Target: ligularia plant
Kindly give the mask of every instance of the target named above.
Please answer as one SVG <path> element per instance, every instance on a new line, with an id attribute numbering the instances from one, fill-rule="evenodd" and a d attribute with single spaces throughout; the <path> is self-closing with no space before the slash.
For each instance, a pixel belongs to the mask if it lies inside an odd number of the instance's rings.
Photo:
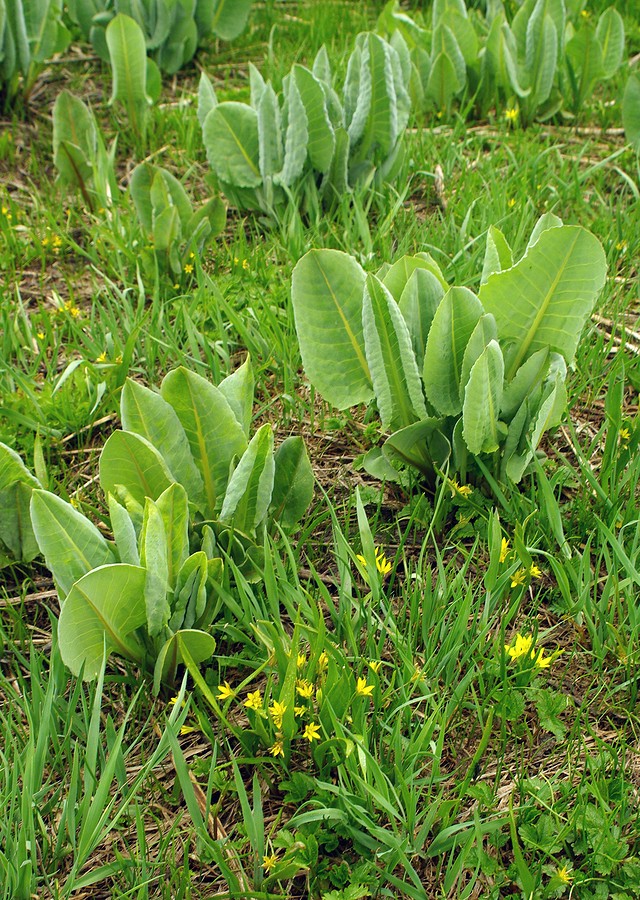
<path id="1" fill-rule="evenodd" d="M 349 59 L 345 81 L 340 95 L 335 89 L 326 49 L 320 49 L 311 70 L 296 63 L 284 80 L 280 97 L 254 67 L 250 65 L 251 95 L 249 104 L 232 101 L 219 103 L 210 80 L 203 74 L 200 80 L 198 114 L 207 156 L 221 190 L 237 208 L 261 210 L 277 219 L 294 191 L 298 202 L 303 203 L 306 190 L 329 204 L 370 179 L 393 180 L 402 162 L 402 140 L 411 106 L 405 85 L 409 82 L 410 62 L 407 49 L 400 37 L 395 47 L 373 33 L 361 33 Z"/>
<path id="2" fill-rule="evenodd" d="M 565 225 L 553 214 L 544 214 L 535 227 L 524 255 L 515 264 L 507 240 L 497 228 L 490 227 L 480 289 L 477 295 L 466 287 L 448 286 L 436 262 L 427 254 L 409 255 L 369 276 L 352 257 L 336 250 L 312 250 L 299 261 L 293 273 L 292 298 L 303 363 L 309 379 L 328 402 L 341 409 L 375 398 L 384 429 L 391 432 L 381 450 L 376 448 L 365 460 L 370 473 L 397 481 L 399 465 L 411 466 L 432 483 L 442 470 L 457 471 L 463 479 L 480 477 L 486 470 L 498 481 L 518 483 L 527 471 L 544 432 L 560 423 L 566 404 L 565 378 L 573 362 L 579 338 L 606 276 L 605 256 L 599 241 L 582 227 Z"/>
<path id="3" fill-rule="evenodd" d="M 62 659 L 73 673 L 92 680 L 99 673 L 105 648 L 154 671 L 154 686 L 172 682 L 181 662 L 201 663 L 212 655 L 216 643 L 208 630 L 216 612 L 224 558 L 231 558 L 249 581 L 259 579 L 266 531 L 293 527 L 310 504 L 314 479 L 302 438 L 288 437 L 275 451 L 271 425 L 265 424 L 250 438 L 254 382 L 249 360 L 217 386 L 182 367 L 168 373 L 157 392 L 129 379 L 122 392 L 121 410 L 123 429 L 110 435 L 99 458 L 100 485 L 106 494 L 114 541 L 108 541 L 93 523 L 70 504 L 40 486 L 12 451 L 0 444 L 0 490 L 8 505 L 2 516 L 10 524 L 24 519 L 29 495 L 31 527 L 20 531 L 20 540 L 0 522 L 0 546 L 25 559 L 33 558 L 37 546 L 53 575 L 61 602 L 58 636 Z"/>

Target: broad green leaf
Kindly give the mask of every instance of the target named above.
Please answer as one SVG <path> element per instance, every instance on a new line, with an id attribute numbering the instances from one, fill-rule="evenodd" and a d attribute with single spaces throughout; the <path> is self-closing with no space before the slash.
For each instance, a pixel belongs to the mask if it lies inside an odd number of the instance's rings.
<path id="1" fill-rule="evenodd" d="M 194 460 L 185 431 L 178 416 L 172 406 L 157 392 L 145 387 L 132 379 L 127 379 L 121 395 L 121 417 L 124 431 L 132 432 L 146 439 L 161 455 L 174 479 L 184 486 L 190 501 L 201 511 L 205 504 L 204 486 L 202 477 Z"/>
<path id="2" fill-rule="evenodd" d="M 211 518 L 218 508 L 227 486 L 230 467 L 234 458 L 243 455 L 247 445 L 245 434 L 231 407 L 219 389 L 202 377 L 181 367 L 167 374 L 161 385 L 161 395 L 173 407 L 185 431 L 192 455 L 203 479 L 207 507 L 201 511 L 206 518 Z"/>
<path id="3" fill-rule="evenodd" d="M 538 240 L 512 269 L 492 275 L 480 289 L 480 299 L 486 311 L 495 315 L 501 342 L 514 342 L 508 357 L 506 379 L 510 381 L 521 364 L 537 350 L 547 347 L 563 355 L 567 363 L 572 365 L 579 337 L 606 277 L 606 261 L 603 249 L 596 237 L 579 226 L 563 226 L 543 231 Z"/>
<path id="4" fill-rule="evenodd" d="M 601 14 L 596 29 L 596 36 L 601 48 L 602 58 L 602 68 L 604 77 L 609 78 L 614 75 L 622 63 L 624 52 L 625 34 L 623 18 L 612 5 Z"/>
<path id="5" fill-rule="evenodd" d="M 468 382 L 464 394 L 463 417 L 463 437 L 470 452 L 474 454 L 493 452 L 498 449 L 501 435 L 498 423 L 502 397 L 504 374 L 504 362 L 500 347 L 496 340 L 491 340 L 471 368 Z"/>
<path id="6" fill-rule="evenodd" d="M 327 86 L 331 87 L 333 80 L 330 60 L 327 51 L 326 46 L 323 44 L 317 53 L 313 63 L 312 70 L 313 74 L 319 81 L 324 82 Z"/>
<path id="7" fill-rule="evenodd" d="M 368 70 L 368 76 L 361 77 L 361 83 L 370 84 L 370 100 L 362 139 L 361 154 L 370 148 L 379 147 L 382 154 L 386 155 L 390 152 L 398 137 L 397 103 L 391 58 L 392 48 L 381 37 L 369 32 L 363 41 L 362 52 L 362 68 Z M 350 138 L 354 144 L 356 140 L 350 129 Z"/>
<path id="8" fill-rule="evenodd" d="M 265 518 L 270 504 L 273 490 L 275 469 L 273 449 L 274 445 L 272 427 L 267 423 L 256 432 L 230 478 L 220 514 L 220 520 L 231 525 L 246 535 L 252 535 Z"/>
<path id="9" fill-rule="evenodd" d="M 213 16 L 209 29 L 225 41 L 231 41 L 238 37 L 246 26 L 251 6 L 252 0 L 215 0 Z M 198 3 L 206 3 L 206 0 L 198 0 Z"/>
<path id="10" fill-rule="evenodd" d="M 284 160 L 281 115 L 277 97 L 271 85 L 267 84 L 260 99 L 257 109 L 257 114 L 259 145 L 259 168 L 263 183 L 268 178 L 281 170 Z"/>
<path id="11" fill-rule="evenodd" d="M 202 71 L 199 83 L 198 92 L 198 98 L 197 115 L 201 130 L 204 126 L 204 123 L 208 114 L 214 107 L 218 105 L 218 101 L 212 83 L 206 74 Z"/>
<path id="12" fill-rule="evenodd" d="M 153 166 L 153 175 L 150 188 L 150 200 L 156 215 L 172 204 L 177 210 L 183 227 L 189 222 L 193 213 L 192 205 L 181 183 L 169 172 L 161 167 Z"/>
<path id="13" fill-rule="evenodd" d="M 485 283 L 491 274 L 510 268 L 513 264 L 513 258 L 511 249 L 502 232 L 492 225 L 488 228 L 485 255 L 481 280 L 481 284 Z"/>
<path id="14" fill-rule="evenodd" d="M 622 120 L 625 131 L 625 136 L 627 140 L 636 150 L 640 150 L 640 76 L 633 72 L 629 77 L 624 92 L 622 106 Z"/>
<path id="15" fill-rule="evenodd" d="M 547 100 L 551 92 L 556 72 L 558 55 L 558 33 L 552 17 L 544 11 L 544 6 L 539 3 L 540 14 L 535 9 L 527 27 L 526 50 L 526 64 L 531 86 L 531 100 L 534 106 L 539 106 Z"/>
<path id="16" fill-rule="evenodd" d="M 452 99 L 460 88 L 456 73 L 455 65 L 447 55 L 440 53 L 436 57 L 431 67 L 426 89 L 426 94 L 433 102 L 439 112 L 443 112 L 449 108 Z"/>
<path id="17" fill-rule="evenodd" d="M 32 490 L 41 486 L 39 481 L 27 468 L 18 454 L 9 447 L 0 442 L 0 561 L 2 557 L 3 545 L 11 556 L 5 562 L 16 561 L 30 562 L 39 552 L 30 517 L 30 503 Z"/>
<path id="18" fill-rule="evenodd" d="M 370 369 L 374 390 L 383 426 L 394 431 L 427 417 L 420 376 L 411 344 L 411 337 L 397 303 L 382 282 L 370 274 L 366 279 L 362 315 L 366 357 Z"/>
<path id="19" fill-rule="evenodd" d="M 328 402 L 341 409 L 370 400 L 373 395 L 369 370 L 365 355 L 362 327 L 362 300 L 366 274 L 354 259 L 341 251 L 331 250 L 311 250 L 296 264 L 292 279 L 292 297 L 296 327 L 304 367 L 309 380 Z"/>
<path id="20" fill-rule="evenodd" d="M 109 544 L 92 522 L 59 497 L 47 491 L 34 489 L 31 500 L 31 519 L 36 540 L 48 567 L 52 573 L 63 599 L 69 592 L 74 583 L 92 569 L 116 561 Z"/>
<path id="21" fill-rule="evenodd" d="M 429 417 L 422 421 L 415 423 L 396 432 L 388 438 L 383 446 L 383 454 L 392 462 L 399 462 L 414 468 L 429 478 L 433 477 L 438 469 L 442 470 L 446 465 L 451 453 L 451 445 L 441 430 L 444 426 L 444 420 L 437 418 Z"/>
<path id="22" fill-rule="evenodd" d="M 286 104 L 287 124 L 284 145 L 284 156 L 282 170 L 274 176 L 274 183 L 290 187 L 301 177 L 308 156 L 309 126 L 307 115 L 295 78 L 289 76 L 286 89 Z"/>
<path id="23" fill-rule="evenodd" d="M 419 371 L 423 370 L 425 352 L 428 336 L 436 311 L 442 300 L 445 291 L 440 280 L 433 273 L 430 269 L 417 268 L 409 278 L 400 298 L 399 307 L 407 325 L 411 339 L 416 361 Z"/>
<path id="24" fill-rule="evenodd" d="M 460 395 L 461 371 L 466 346 L 477 323 L 484 311 L 481 302 L 470 290 L 460 287 L 453 287 L 446 293 L 435 314 L 429 333 L 424 357 L 423 378 L 427 398 L 440 415 L 458 415 L 462 410 Z"/>
<path id="25" fill-rule="evenodd" d="M 146 571 L 144 590 L 148 634 L 154 638 L 160 634 L 169 621 L 170 609 L 168 596 L 169 584 L 169 546 L 163 518 L 158 506 L 148 497 L 145 502 L 143 523 L 140 538 L 140 551 L 141 565 Z"/>
<path id="26" fill-rule="evenodd" d="M 362 137 L 370 112 L 372 95 L 371 72 L 367 60 L 363 60 L 363 54 L 357 44 L 348 60 L 343 92 L 344 104 L 345 124 L 351 146 L 357 144 Z"/>
<path id="27" fill-rule="evenodd" d="M 127 510 L 113 495 L 109 493 L 108 501 L 110 521 L 120 562 L 138 566 L 140 562 L 136 531 L 133 521 Z"/>
<path id="28" fill-rule="evenodd" d="M 154 694 L 158 695 L 162 683 L 175 685 L 175 674 L 178 666 L 183 663 L 183 647 L 195 664 L 203 663 L 210 659 L 216 649 L 216 641 L 212 636 L 203 631 L 190 629 L 178 631 L 167 640 L 159 652 L 154 670 Z"/>
<path id="29" fill-rule="evenodd" d="M 563 225 L 562 219 L 550 212 L 544 212 L 537 221 L 533 229 L 527 245 L 527 250 L 535 244 L 543 232 L 551 228 L 559 227 Z"/>
<path id="30" fill-rule="evenodd" d="M 303 439 L 298 436 L 292 436 L 285 439 L 279 446 L 274 457 L 275 466 L 273 492 L 271 499 L 271 516 L 283 528 L 292 528 L 302 517 L 308 508 L 313 497 L 314 485 L 314 475 Z"/>
<path id="31" fill-rule="evenodd" d="M 387 268 L 384 274 L 378 273 L 378 277 L 382 280 L 385 286 L 398 303 L 400 302 L 403 292 L 409 280 L 416 269 L 426 270 L 435 276 L 445 289 L 448 287 L 438 266 L 428 254 L 418 254 L 412 256 L 406 255 Z"/>
<path id="32" fill-rule="evenodd" d="M 600 81 L 604 75 L 602 47 L 589 26 L 579 30 L 567 44 L 566 51 L 566 59 L 574 97 L 573 108 L 576 112 L 581 108 L 591 93 L 596 82 Z"/>
<path id="33" fill-rule="evenodd" d="M 249 353 L 247 355 L 245 361 L 231 374 L 219 383 L 218 388 L 227 401 L 243 431 L 248 439 L 252 419 L 255 381 Z"/>
<path id="34" fill-rule="evenodd" d="M 117 485 L 123 485 L 130 493 L 136 502 L 143 506 L 146 497 L 154 500 L 175 481 L 163 458 L 151 443 L 141 436 L 130 432 L 116 431 L 106 441 L 99 460 L 99 474 L 101 487 L 107 493 L 112 493 L 118 497 Z"/>
<path id="35" fill-rule="evenodd" d="M 323 180 L 322 187 L 323 192 L 329 192 L 333 200 L 341 201 L 345 194 L 349 193 L 351 189 L 349 182 L 349 168 L 350 142 L 348 133 L 343 127 L 337 127 L 335 133 L 335 151 L 331 166 L 329 171 Z"/>
<path id="36" fill-rule="evenodd" d="M 97 136 L 95 119 L 92 112 L 80 99 L 75 97 L 64 89 L 56 99 L 53 109 L 53 146 L 54 162 L 62 182 L 71 185 L 77 186 L 82 190 L 93 176 L 92 161 L 97 153 Z"/>
<path id="37" fill-rule="evenodd" d="M 145 231 L 150 235 L 153 230 L 153 209 L 151 201 L 151 185 L 154 174 L 155 167 L 148 163 L 144 162 L 135 167 L 132 173 L 129 184 L 129 190 L 139 219 Z"/>
<path id="38" fill-rule="evenodd" d="M 250 61 L 249 66 L 250 102 L 251 107 L 257 109 L 261 97 L 266 85 L 265 80 L 258 69 Z"/>
<path id="39" fill-rule="evenodd" d="M 497 341 L 498 337 L 495 319 L 492 314 L 484 314 L 480 318 L 470 337 L 464 352 L 460 380 L 460 401 L 464 402 L 465 389 L 473 366 L 491 341 Z"/>
<path id="40" fill-rule="evenodd" d="M 256 111 L 242 103 L 229 101 L 219 104 L 209 111 L 204 121 L 203 130 L 203 138 L 208 161 L 217 177 L 222 181 L 238 187 L 256 187 L 262 183 L 259 164 L 258 116 Z"/>
<path id="41" fill-rule="evenodd" d="M 328 171 L 333 157 L 335 145 L 335 137 L 334 130 L 329 118 L 323 89 L 312 73 L 302 65 L 293 65 L 292 73 L 306 114 L 308 135 L 307 151 L 311 162 L 315 169 L 323 173 Z"/>
<path id="42" fill-rule="evenodd" d="M 125 103 L 133 130 L 139 134 L 143 132 L 145 115 L 149 105 L 146 86 L 147 76 L 147 62 L 145 38 L 140 26 L 129 16 L 118 14 L 110 21 L 105 33 L 107 46 L 109 51 L 113 80 L 110 104 L 118 100 Z"/>
<path id="43" fill-rule="evenodd" d="M 146 623 L 144 596 L 145 569 L 125 564 L 111 564 L 98 567 L 86 574 L 73 585 L 61 609 L 58 627 L 58 640 L 61 657 L 66 665 L 76 677 L 83 671 L 83 679 L 90 680 L 96 678 L 101 668 L 105 647 L 108 656 L 113 651 L 140 664 L 144 659 L 144 650 L 134 635 L 135 631 Z"/>
<path id="44" fill-rule="evenodd" d="M 501 417 L 508 421 L 514 416 L 525 400 L 546 377 L 549 369 L 549 358 L 550 354 L 548 348 L 542 348 L 529 356 L 517 371 L 511 381 L 504 388 L 501 412 Z"/>
<path id="45" fill-rule="evenodd" d="M 168 552 L 167 560 L 168 564 L 167 573 L 167 579 L 169 586 L 173 588 L 178 573 L 189 555 L 189 517 L 188 498 L 184 488 L 181 484 L 176 483 L 172 485 L 157 498 L 156 505 L 163 521 Z"/>

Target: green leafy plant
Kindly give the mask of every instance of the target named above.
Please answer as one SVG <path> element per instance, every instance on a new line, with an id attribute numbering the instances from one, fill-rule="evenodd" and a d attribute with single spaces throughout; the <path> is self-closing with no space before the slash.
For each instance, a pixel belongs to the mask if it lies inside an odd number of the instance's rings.
<path id="1" fill-rule="evenodd" d="M 226 209 L 220 198 L 212 198 L 195 210 L 182 184 L 164 168 L 143 162 L 132 173 L 129 189 L 141 225 L 148 239 L 152 243 L 154 255 L 162 272 L 180 273 L 187 267 L 193 266 L 190 260 L 201 254 L 208 240 L 222 231 L 226 221 Z"/>
<path id="2" fill-rule="evenodd" d="M 493 106 L 508 104 L 510 118 L 526 125 L 537 119 L 548 118 L 562 109 L 573 115 L 578 114 L 598 83 L 614 76 L 623 61 L 625 36 L 623 19 L 613 6 L 606 9 L 595 24 L 587 11 L 570 10 L 563 0 L 525 0 L 509 22 L 502 4 L 490 5 L 485 18 L 474 11 L 470 16 L 463 0 L 439 0 L 433 4 L 431 26 L 423 27 L 399 9 L 397 2 L 388 3 L 379 19 L 379 29 L 392 37 L 400 32 L 411 50 L 413 94 L 422 105 L 435 107 L 439 114 L 451 112 L 452 100 L 463 97 L 483 115 Z"/>
<path id="3" fill-rule="evenodd" d="M 330 204 L 356 186 L 395 178 L 402 160 L 403 136 L 410 112 L 410 100 L 404 84 L 408 81 L 410 62 L 406 48 L 394 47 L 372 32 L 359 34 L 349 60 L 341 97 L 335 89 L 326 49 L 321 48 L 311 70 L 297 63 L 284 79 L 281 97 L 253 66 L 250 70 L 251 96 L 249 104 L 232 101 L 219 103 L 210 80 L 203 74 L 200 80 L 198 114 L 207 156 L 221 190 L 237 208 L 262 210 L 277 220 L 292 195 L 303 208 L 310 202 Z"/>
<path id="4" fill-rule="evenodd" d="M 58 635 L 62 658 L 73 673 L 96 678 L 105 649 L 153 669 L 156 692 L 161 682 L 173 683 L 177 666 L 186 658 L 197 664 L 212 655 L 215 644 L 207 629 L 216 613 L 216 585 L 221 579 L 222 557 L 228 554 L 247 579 L 256 580 L 261 572 L 264 536 L 269 529 L 293 527 L 309 506 L 313 490 L 313 476 L 302 438 L 288 437 L 275 452 L 272 427 L 265 423 L 249 441 L 254 381 L 249 360 L 217 386 L 182 367 L 167 374 L 158 393 L 129 379 L 123 388 L 121 412 L 124 429 L 109 436 L 99 459 L 100 484 L 107 497 L 114 542 L 107 541 L 97 527 L 71 504 L 41 488 L 12 451 L 0 444 L 1 476 L 7 504 L 4 515 L 9 530 L 17 517 L 24 516 L 29 491 L 31 522 L 36 543 L 54 577 L 61 601 Z M 8 549 L 32 559 L 36 552 L 31 532 L 17 545 Z"/>
<path id="5" fill-rule="evenodd" d="M 131 127 L 139 135 L 144 138 L 146 130 L 146 120 L 149 108 L 159 97 L 161 89 L 161 82 L 159 70 L 153 60 L 147 58 L 144 33 L 136 21 L 130 17 L 120 13 L 107 26 L 105 36 L 112 72 L 112 95 L 109 103 L 120 101 L 125 105 Z"/>
<path id="6" fill-rule="evenodd" d="M 70 35 L 62 20 L 63 0 L 0 0 L 0 99 L 4 96 L 5 101 L 10 101 L 21 91 L 25 98 L 29 95 L 41 68 L 54 54 L 64 51 L 69 44 Z"/>
<path id="7" fill-rule="evenodd" d="M 40 482 L 27 468 L 16 452 L 0 442 L 0 568 L 14 562 L 29 562 L 35 558 L 39 552 L 31 524 L 29 513 L 29 506 L 32 489 L 40 487 Z"/>
<path id="8" fill-rule="evenodd" d="M 87 207 L 92 212 L 100 208 L 108 208 L 119 194 L 115 173 L 116 139 L 112 143 L 107 151 L 101 131 L 91 110 L 83 101 L 64 90 L 57 97 L 53 109 L 53 145 L 54 163 L 58 171 L 58 181 L 64 185 L 77 188 L 80 192 Z"/>
<path id="9" fill-rule="evenodd" d="M 341 409 L 375 398 L 384 429 L 392 432 L 381 449 L 375 447 L 364 460 L 372 474 L 397 480 L 397 465 L 409 465 L 431 482 L 448 467 L 464 479 L 487 475 L 501 482 L 518 482 L 528 470 L 544 432 L 559 423 L 566 405 L 565 377 L 573 362 L 580 334 L 606 277 L 606 261 L 599 240 L 579 226 L 565 226 L 555 215 L 545 214 L 535 226 L 525 253 L 516 264 L 503 233 L 490 227 L 479 295 L 464 287 L 448 287 L 438 266 L 427 253 L 405 258 L 368 276 L 353 258 L 336 250 L 312 250 L 298 262 L 293 274 L 292 295 L 297 333 L 307 376 L 328 402 Z"/>
<path id="10" fill-rule="evenodd" d="M 121 13 L 133 19 L 142 31 L 147 51 L 160 70 L 172 74 L 176 72 L 189 62 L 204 39 L 212 34 L 225 40 L 233 40 L 244 30 L 253 0 L 147 0 L 71 0 L 68 5 L 71 17 L 80 27 L 86 40 L 90 40 L 98 53 L 106 62 L 109 58 L 107 31 L 110 22 Z"/>
<path id="11" fill-rule="evenodd" d="M 640 76 L 636 73 L 632 73 L 629 78 L 626 85 L 623 97 L 622 112 L 623 124 L 625 131 L 625 135 L 630 144 L 637 150 L 640 149 Z"/>

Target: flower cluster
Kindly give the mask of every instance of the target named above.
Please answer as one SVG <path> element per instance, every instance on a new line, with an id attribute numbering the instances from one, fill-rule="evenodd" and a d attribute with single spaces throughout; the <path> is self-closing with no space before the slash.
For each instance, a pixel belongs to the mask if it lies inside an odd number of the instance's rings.
<path id="1" fill-rule="evenodd" d="M 564 650 L 558 649 L 549 655 L 545 655 L 544 648 L 536 649 L 534 643 L 534 639 L 532 635 L 524 635 L 517 633 L 512 643 L 505 645 L 505 651 L 512 661 L 522 659 L 527 662 L 533 662 L 536 669 L 544 669 L 549 668 L 552 664 Z"/>

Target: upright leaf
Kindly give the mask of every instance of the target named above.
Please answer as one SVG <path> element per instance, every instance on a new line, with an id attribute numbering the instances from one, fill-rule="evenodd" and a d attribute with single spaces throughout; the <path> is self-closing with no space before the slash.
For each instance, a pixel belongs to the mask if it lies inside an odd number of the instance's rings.
<path id="1" fill-rule="evenodd" d="M 356 261 L 346 254 L 335 250 L 311 250 L 296 264 L 292 279 L 292 297 L 296 328 L 304 367 L 309 380 L 329 403 L 341 409 L 370 400 L 373 395 L 369 368 L 366 360 L 362 327 L 362 302 L 365 278 L 365 273 Z"/>
<path id="2" fill-rule="evenodd" d="M 255 381 L 249 353 L 247 355 L 245 361 L 232 373 L 221 381 L 218 385 L 218 389 L 225 398 L 233 411 L 237 421 L 241 425 L 246 436 L 248 439 L 253 413 L 253 405 Z"/>
<path id="3" fill-rule="evenodd" d="M 147 628 L 149 635 L 155 637 L 160 634 L 169 621 L 170 611 L 168 594 L 169 586 L 169 546 L 163 517 L 157 505 L 147 497 L 145 502 L 143 523 L 140 538 L 140 550 L 141 564 L 146 573 L 144 588 Z"/>
<path id="4" fill-rule="evenodd" d="M 256 187 L 262 183 L 259 164 L 259 150 L 258 117 L 257 112 L 243 103 L 229 101 L 219 104 L 211 109 L 204 120 L 203 131 L 203 138 L 208 161 L 213 171 L 221 181 L 237 187 Z"/>
<path id="5" fill-rule="evenodd" d="M 300 178 L 304 169 L 308 154 L 309 132 L 309 124 L 307 115 L 295 77 L 288 76 L 286 91 L 286 103 L 287 123 L 284 147 L 284 156 L 282 170 L 273 177 L 275 183 L 290 187 Z"/>
<path id="6" fill-rule="evenodd" d="M 154 500 L 176 480 L 169 470 L 163 458 L 151 443 L 144 438 L 131 432 L 115 431 L 108 439 L 103 448 L 99 462 L 99 474 L 101 487 L 106 492 L 118 496 L 118 485 L 124 486 L 136 502 L 144 506 L 146 496 Z"/>
<path id="7" fill-rule="evenodd" d="M 109 52 L 113 78 L 111 103 L 119 100 L 124 103 L 127 109 L 132 127 L 139 134 L 143 132 L 146 112 L 150 102 L 147 93 L 147 60 L 145 38 L 140 26 L 130 17 L 120 13 L 114 17 L 106 28 L 106 41 Z"/>
<path id="8" fill-rule="evenodd" d="M 239 462 L 229 481 L 220 516 L 220 520 L 229 524 L 244 534 L 252 535 L 265 518 L 270 504 L 273 490 L 275 469 L 273 450 L 273 435 L 271 426 L 267 423 L 257 431 Z"/>
<path id="9" fill-rule="evenodd" d="M 612 5 L 601 14 L 596 29 L 596 37 L 601 47 L 603 76 L 608 79 L 614 75 L 622 63 L 624 52 L 625 35 L 624 22 L 619 12 Z"/>
<path id="10" fill-rule="evenodd" d="M 400 298 L 399 307 L 408 328 L 417 365 L 420 371 L 423 371 L 425 351 L 429 332 L 436 312 L 444 295 L 444 289 L 441 282 L 430 269 L 416 268 L 408 280 Z"/>
<path id="11" fill-rule="evenodd" d="M 333 157 L 335 145 L 335 136 L 333 127 L 330 121 L 326 105 L 325 94 L 320 83 L 310 71 L 301 65 L 294 65 L 292 72 L 307 119 L 308 140 L 307 147 L 309 158 L 314 168 L 324 174 L 328 171 Z"/>
<path id="12" fill-rule="evenodd" d="M 273 491 L 271 499 L 272 518 L 285 528 L 291 528 L 302 518 L 312 500 L 314 487 L 314 475 L 303 439 L 298 436 L 292 436 L 285 439 L 279 446 L 274 457 L 275 466 Z"/>
<path id="13" fill-rule="evenodd" d="M 498 449 L 502 434 L 499 427 L 499 415 L 502 397 L 504 374 L 504 362 L 500 347 L 496 340 L 491 340 L 471 368 L 468 382 L 464 394 L 463 417 L 463 438 L 470 452 L 474 454 L 493 452 Z"/>

